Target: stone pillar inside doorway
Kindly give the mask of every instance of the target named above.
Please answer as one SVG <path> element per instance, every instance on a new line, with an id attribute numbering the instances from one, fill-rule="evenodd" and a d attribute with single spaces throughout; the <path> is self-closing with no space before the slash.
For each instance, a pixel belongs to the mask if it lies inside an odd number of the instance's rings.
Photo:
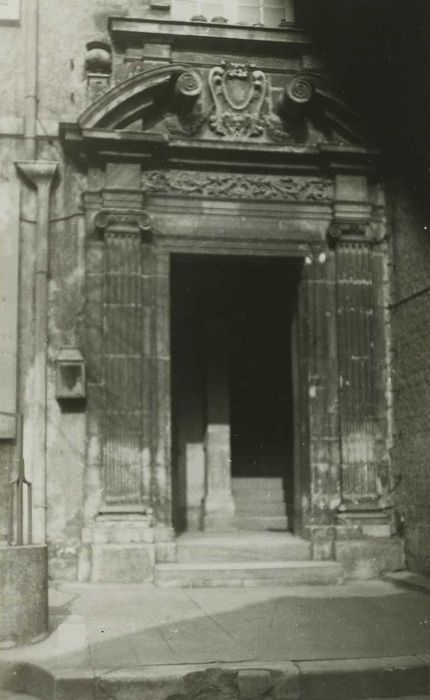
<path id="1" fill-rule="evenodd" d="M 206 325 L 206 342 L 205 346 L 206 358 L 206 410 L 207 416 L 206 439 L 206 494 L 204 506 L 204 531 L 224 531 L 234 529 L 234 521 L 235 507 L 231 485 L 231 456 L 230 423 L 229 370 L 229 342 L 228 327 L 225 320 L 209 320 Z"/>

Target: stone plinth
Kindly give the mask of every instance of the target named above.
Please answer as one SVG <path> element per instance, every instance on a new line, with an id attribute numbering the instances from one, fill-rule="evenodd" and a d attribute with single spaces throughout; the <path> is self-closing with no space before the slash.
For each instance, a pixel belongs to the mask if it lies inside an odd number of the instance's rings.
<path id="1" fill-rule="evenodd" d="M 231 475 L 230 416 L 229 381 L 229 342 L 227 324 L 222 320 L 207 321 L 206 332 L 206 391 L 207 413 L 206 446 L 206 473 L 207 487 L 204 508 L 204 530 L 228 530 L 234 528 L 234 520 L 235 506 L 232 492 Z"/>
<path id="2" fill-rule="evenodd" d="M 47 547 L 43 545 L 24 545 L 22 546 L 6 546 L 0 547 L 0 589 L 2 593 L 0 600 L 0 648 L 4 648 L 39 641 L 46 637 L 48 633 Z"/>
<path id="3" fill-rule="evenodd" d="M 403 543 L 399 537 L 383 538 L 368 537 L 360 539 L 338 539 L 334 544 L 334 550 L 335 560 L 342 566 L 346 580 L 365 580 L 378 578 L 385 573 L 398 571 L 405 568 L 405 563 Z"/>
<path id="4" fill-rule="evenodd" d="M 82 535 L 83 544 L 80 552 L 78 574 L 78 580 L 82 582 L 88 581 L 94 583 L 139 583 L 152 580 L 155 557 L 154 531 L 147 517 L 130 516 L 116 518 L 112 516 L 100 516 L 90 527 L 84 528 Z"/>

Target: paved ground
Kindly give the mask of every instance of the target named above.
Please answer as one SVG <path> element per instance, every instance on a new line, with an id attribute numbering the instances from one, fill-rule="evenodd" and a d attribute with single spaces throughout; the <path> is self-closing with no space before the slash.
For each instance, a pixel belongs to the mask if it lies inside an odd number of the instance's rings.
<path id="1" fill-rule="evenodd" d="M 153 665 L 206 664 L 215 662 L 296 661 L 426 655 L 430 653 L 430 596 L 416 591 L 403 591 L 390 583 L 381 581 L 333 587 L 210 589 L 157 589 L 151 585 L 133 586 L 92 586 L 59 584 L 50 590 L 51 636 L 39 644 L 1 652 L 2 661 L 26 660 L 49 668 L 114 669 Z"/>

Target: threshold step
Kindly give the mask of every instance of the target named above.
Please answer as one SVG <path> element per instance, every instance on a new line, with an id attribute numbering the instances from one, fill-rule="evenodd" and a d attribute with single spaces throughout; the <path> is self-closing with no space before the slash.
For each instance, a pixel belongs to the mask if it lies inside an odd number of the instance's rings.
<path id="1" fill-rule="evenodd" d="M 244 501 L 236 498 L 235 501 L 236 510 L 235 512 L 237 516 L 254 517 L 286 517 L 286 506 L 285 502 L 278 502 L 262 501 L 258 500 L 254 501 Z"/>
<path id="2" fill-rule="evenodd" d="M 258 531 L 273 531 L 286 532 L 288 529 L 288 518 L 286 515 L 280 516 L 269 516 L 247 515 L 241 515 L 240 513 L 235 515 L 235 519 L 234 521 L 236 526 L 239 530 Z"/>
<path id="3" fill-rule="evenodd" d="M 233 492 L 237 491 L 256 490 L 266 490 L 279 491 L 283 492 L 283 479 L 276 477 L 258 477 L 254 478 L 250 477 L 234 477 L 232 480 L 232 486 Z"/>
<path id="4" fill-rule="evenodd" d="M 225 587 L 311 585 L 330 585 L 343 583 L 343 575 L 342 568 L 337 562 L 315 561 L 293 561 L 289 562 L 250 562 L 246 563 L 236 562 L 159 564 L 155 568 L 155 584 L 160 587 Z"/>
<path id="5" fill-rule="evenodd" d="M 285 503 L 285 492 L 280 489 L 267 489 L 269 490 L 259 489 L 254 490 L 248 489 L 233 489 L 233 495 L 236 503 Z"/>
<path id="6" fill-rule="evenodd" d="M 177 539 L 177 562 L 182 563 L 228 562 L 301 561 L 310 560 L 311 550 L 310 542 L 295 536 L 290 533 L 252 532 L 243 530 L 232 533 L 211 534 L 207 533 L 188 533 L 181 536 Z"/>

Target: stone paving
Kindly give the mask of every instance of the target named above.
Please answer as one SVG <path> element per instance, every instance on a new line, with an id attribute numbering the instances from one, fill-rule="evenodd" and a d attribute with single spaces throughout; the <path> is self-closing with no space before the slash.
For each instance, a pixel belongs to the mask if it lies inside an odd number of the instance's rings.
<path id="1" fill-rule="evenodd" d="M 275 668 L 278 663 L 299 662 L 309 670 L 325 668 L 324 662 L 333 662 L 343 669 L 353 660 L 383 659 L 387 657 L 408 657 L 412 666 L 430 655 L 430 596 L 416 591 L 404 591 L 389 582 L 375 581 L 341 586 L 304 587 L 300 588 L 159 589 L 149 584 L 132 586 L 57 584 L 50 591 L 51 636 L 42 643 L 1 652 L 1 663 L 27 662 L 56 673 L 62 672 L 92 675 L 122 672 L 138 673 L 141 668 L 193 667 L 225 664 L 251 667 L 261 664 Z"/>

